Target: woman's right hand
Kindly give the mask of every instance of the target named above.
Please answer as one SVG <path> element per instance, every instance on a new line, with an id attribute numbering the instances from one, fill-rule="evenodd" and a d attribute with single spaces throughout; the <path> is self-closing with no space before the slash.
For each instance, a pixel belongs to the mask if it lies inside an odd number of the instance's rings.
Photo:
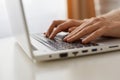
<path id="1" fill-rule="evenodd" d="M 49 39 L 53 39 L 56 35 L 57 34 L 60 32 L 64 31 L 67 32 L 65 31 L 69 32 L 74 31 L 72 30 L 77 29 L 75 28 L 79 26 L 86 20 L 76 20 L 71 19 L 67 20 L 57 20 L 53 21 L 53 22 L 46 33 L 45 32 L 46 37 L 51 38 Z"/>

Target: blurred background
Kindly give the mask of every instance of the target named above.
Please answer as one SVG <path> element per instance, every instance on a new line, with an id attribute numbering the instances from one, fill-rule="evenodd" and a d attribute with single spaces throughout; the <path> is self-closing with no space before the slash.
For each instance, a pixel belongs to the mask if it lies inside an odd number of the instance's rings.
<path id="1" fill-rule="evenodd" d="M 46 31 L 54 19 L 55 20 L 61 19 L 64 20 L 69 18 L 74 19 L 81 19 L 88 18 L 100 15 L 108 12 L 112 10 L 113 9 L 119 8 L 120 2 L 119 0 L 23 0 L 24 4 L 25 11 L 29 28 L 31 33 L 41 32 Z M 12 36 L 11 26 L 9 20 L 7 12 L 5 0 L 0 0 L 0 38 L 8 37 Z"/>

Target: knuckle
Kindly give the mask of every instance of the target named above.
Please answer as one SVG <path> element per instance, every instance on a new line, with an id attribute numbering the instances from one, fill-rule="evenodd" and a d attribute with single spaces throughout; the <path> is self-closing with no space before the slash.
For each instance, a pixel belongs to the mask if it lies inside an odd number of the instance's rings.
<path id="1" fill-rule="evenodd" d="M 57 28 L 58 31 L 64 30 L 64 29 L 63 25 L 59 25 Z"/>
<path id="2" fill-rule="evenodd" d="M 94 21 L 95 19 L 95 17 L 90 18 L 91 21 Z"/>
<path id="3" fill-rule="evenodd" d="M 95 18 L 95 22 L 96 21 L 102 20 L 99 18 Z"/>
<path id="4" fill-rule="evenodd" d="M 93 22 L 102 21 L 105 19 L 101 17 L 96 17 L 92 19 Z"/>
<path id="5" fill-rule="evenodd" d="M 62 25 L 60 25 L 56 28 L 61 29 L 62 27 Z"/>
<path id="6" fill-rule="evenodd" d="M 82 22 L 85 22 L 81 20 L 70 19 L 69 21 L 68 19 L 68 23 L 75 26 L 79 26 Z"/>
<path id="7" fill-rule="evenodd" d="M 97 17 L 91 17 L 91 19 L 95 19 Z"/>
<path id="8" fill-rule="evenodd" d="M 94 19 L 96 20 L 94 21 L 104 21 L 106 19 L 102 17 L 98 17 Z"/>
<path id="9" fill-rule="evenodd" d="M 68 21 L 72 23 L 76 21 L 74 19 L 70 19 L 70 20 Z"/>
<path id="10" fill-rule="evenodd" d="M 54 19 L 53 24 L 55 24 L 59 21 L 57 20 L 55 20 Z"/>
<path id="11" fill-rule="evenodd" d="M 90 19 L 84 19 L 83 21 L 85 22 L 89 20 Z"/>
<path id="12" fill-rule="evenodd" d="M 86 29 L 82 29 L 84 30 L 82 31 L 87 33 L 89 28 L 84 28 Z"/>
<path id="13" fill-rule="evenodd" d="M 102 19 L 100 18 L 95 18 L 94 21 L 100 21 Z"/>
<path id="14" fill-rule="evenodd" d="M 105 26 L 104 29 L 105 30 L 109 30 L 111 28 L 109 26 Z"/>
<path id="15" fill-rule="evenodd" d="M 94 34 L 95 35 L 99 35 L 100 34 L 97 30 Z"/>
<path id="16" fill-rule="evenodd" d="M 102 17 L 98 17 L 102 20 L 106 20 L 106 18 Z"/>

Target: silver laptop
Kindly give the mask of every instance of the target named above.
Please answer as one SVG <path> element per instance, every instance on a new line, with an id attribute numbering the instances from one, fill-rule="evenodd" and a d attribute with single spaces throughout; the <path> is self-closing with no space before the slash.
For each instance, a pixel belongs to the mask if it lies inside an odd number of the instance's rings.
<path id="1" fill-rule="evenodd" d="M 22 0 L 6 0 L 6 2 L 8 13 L 12 27 L 12 29 L 18 43 L 25 52 L 29 57 L 30 58 L 34 60 L 41 61 L 48 60 L 59 59 L 63 59 L 67 58 L 80 56 L 94 54 L 106 52 L 111 51 L 120 50 L 120 39 L 112 38 L 100 38 L 95 41 L 88 44 L 82 44 L 81 41 L 77 41 L 73 43 L 67 43 L 63 41 L 63 38 L 68 34 L 66 33 L 60 33 L 56 36 L 54 40 L 51 40 L 45 37 L 45 35 L 41 33 L 33 34 L 30 36 L 28 29 L 26 18 L 24 11 L 24 9 L 23 5 Z"/>

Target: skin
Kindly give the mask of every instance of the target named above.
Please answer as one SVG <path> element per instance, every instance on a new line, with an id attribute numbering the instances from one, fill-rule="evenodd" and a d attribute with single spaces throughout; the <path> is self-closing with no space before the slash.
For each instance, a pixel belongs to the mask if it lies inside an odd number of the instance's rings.
<path id="1" fill-rule="evenodd" d="M 98 17 L 100 18 L 94 17 L 96 18 L 92 18 L 83 20 L 58 20 L 53 22 L 46 33 L 46 37 L 51 38 L 49 39 L 54 39 L 54 38 L 56 35 L 57 34 L 60 32 L 64 31 L 68 31 L 69 33 L 64 39 L 64 41 L 69 42 L 73 42 L 80 39 L 81 38 L 85 37 L 82 41 L 82 43 L 89 43 L 91 41 L 95 40 L 99 37 L 104 36 L 111 37 L 115 37 L 120 38 L 120 21 L 109 20 L 103 17 Z"/>
<path id="2" fill-rule="evenodd" d="M 82 20 L 73 20 L 69 19 L 71 20 L 57 20 L 53 21 L 53 22 L 46 33 L 46 37 L 51 38 L 49 39 L 53 39 L 56 35 L 58 33 L 63 31 L 68 32 L 69 32 L 73 31 L 76 27 L 80 26 L 83 22 Z"/>

